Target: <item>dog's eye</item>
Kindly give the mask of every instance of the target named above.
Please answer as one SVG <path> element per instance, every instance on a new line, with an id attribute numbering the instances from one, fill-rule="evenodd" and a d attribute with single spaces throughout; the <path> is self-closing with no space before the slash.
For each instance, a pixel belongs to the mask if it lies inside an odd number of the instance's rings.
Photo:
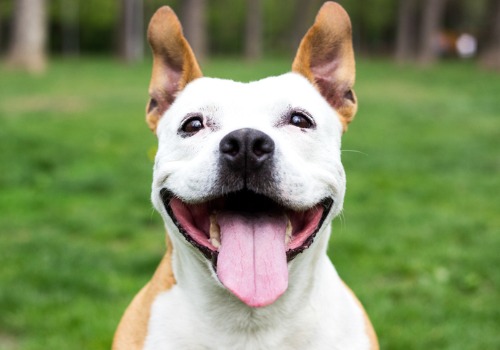
<path id="1" fill-rule="evenodd" d="M 310 118 L 303 113 L 301 112 L 293 112 L 290 118 L 290 124 L 297 127 L 304 129 L 307 129 L 313 127 L 313 123 Z"/>
<path id="2" fill-rule="evenodd" d="M 202 116 L 194 116 L 189 118 L 185 121 L 184 122 L 181 127 L 181 131 L 187 134 L 192 134 L 196 133 L 202 129 L 204 128 Z"/>

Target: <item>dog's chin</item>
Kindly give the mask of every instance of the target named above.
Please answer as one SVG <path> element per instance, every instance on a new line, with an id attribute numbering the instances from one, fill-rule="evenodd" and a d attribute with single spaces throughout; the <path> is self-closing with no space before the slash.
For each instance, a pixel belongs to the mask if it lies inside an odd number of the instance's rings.
<path id="1" fill-rule="evenodd" d="M 333 199 L 327 198 L 305 210 L 299 211 L 293 210 L 282 205 L 276 200 L 249 190 L 242 190 L 200 203 L 186 203 L 164 188 L 160 193 L 164 205 L 168 214 L 182 235 L 208 259 L 212 261 L 212 266 L 220 282 L 231 292 L 249 307 L 263 307 L 273 303 L 288 289 L 288 262 L 311 245 L 315 236 L 322 226 L 333 204 Z"/>
<path id="2" fill-rule="evenodd" d="M 219 220 L 230 213 L 244 217 L 262 217 L 275 218 L 282 217 L 285 221 L 285 243 L 287 260 L 290 261 L 300 253 L 310 247 L 317 233 L 322 226 L 334 202 L 333 198 L 326 198 L 310 208 L 298 211 L 281 205 L 278 201 L 249 190 L 242 190 L 230 193 L 214 199 L 199 203 L 186 203 L 173 193 L 166 189 L 161 189 L 160 194 L 161 198 L 167 212 L 181 234 L 207 258 L 212 260 L 216 269 L 217 254 L 221 243 L 221 233 Z"/>

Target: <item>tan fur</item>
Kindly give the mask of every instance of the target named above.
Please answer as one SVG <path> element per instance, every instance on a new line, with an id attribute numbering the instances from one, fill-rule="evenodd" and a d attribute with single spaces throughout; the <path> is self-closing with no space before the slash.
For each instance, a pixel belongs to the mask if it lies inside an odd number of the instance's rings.
<path id="1" fill-rule="evenodd" d="M 316 17 L 315 22 L 305 35 L 301 42 L 292 66 L 291 70 L 304 76 L 315 85 L 325 98 L 339 114 L 344 130 L 347 131 L 347 126 L 352 120 L 357 110 L 357 101 L 353 89 L 355 78 L 355 63 L 352 45 L 352 31 L 349 16 L 341 6 L 333 2 L 326 2 L 321 8 Z M 351 93 L 353 101 L 345 96 Z"/>
<path id="2" fill-rule="evenodd" d="M 187 41 L 183 35 L 181 25 L 177 17 L 171 8 L 167 6 L 163 6 L 155 13 L 150 22 L 148 29 L 148 40 L 153 52 L 153 66 L 149 92 L 151 99 L 148 103 L 146 110 L 146 121 L 151 130 L 155 133 L 157 124 L 163 114 L 173 102 L 177 93 L 183 89 L 187 84 L 193 80 L 202 76 L 202 74 L 193 52 Z"/>
<path id="3" fill-rule="evenodd" d="M 151 280 L 135 297 L 123 316 L 114 337 L 112 350 L 134 350 L 143 348 L 148 328 L 148 323 L 153 302 L 159 293 L 169 290 L 176 282 L 172 270 L 171 262 L 172 250 L 172 245 L 167 234 L 167 251 Z"/>
<path id="4" fill-rule="evenodd" d="M 375 331 L 371 322 L 363 306 L 352 290 L 343 282 L 344 286 L 348 292 L 356 302 L 363 313 L 364 320 L 365 324 L 365 331 L 369 339 L 370 345 L 370 350 L 379 350 L 379 345 L 377 337 Z"/>

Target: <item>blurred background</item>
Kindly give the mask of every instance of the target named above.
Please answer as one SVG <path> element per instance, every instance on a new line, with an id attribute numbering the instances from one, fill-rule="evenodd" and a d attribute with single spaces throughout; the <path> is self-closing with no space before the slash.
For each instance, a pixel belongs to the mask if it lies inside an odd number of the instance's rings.
<path id="1" fill-rule="evenodd" d="M 144 34 L 148 20 L 154 11 L 166 2 L 159 0 L 16 0 L 3 0 L 0 9 L 0 47 L 10 65 L 40 71 L 44 69 L 50 56 L 65 57 L 77 57 L 91 54 L 112 55 L 126 62 L 139 62 L 143 60 L 146 52 Z M 500 5 L 498 0 L 377 0 L 368 2 L 358 1 L 341 1 L 351 16 L 354 29 L 354 45 L 358 55 L 391 57 L 399 61 L 415 61 L 427 65 L 439 59 L 475 58 L 484 66 L 499 69 L 500 61 Z M 312 22 L 322 0 L 253 0 L 241 1 L 219 0 L 172 0 L 167 3 L 180 15 L 186 35 L 198 57 L 203 58 L 224 55 L 241 56 L 251 60 L 262 58 L 264 51 L 266 56 L 288 54 L 295 50 L 301 38 Z"/>
<path id="2" fill-rule="evenodd" d="M 178 14 L 205 75 L 247 81 L 288 72 L 296 49 L 323 1 L 315 0 L 50 0 L 0 0 L 0 349 L 108 349 L 118 321 L 134 294 L 149 280 L 165 249 L 163 224 L 148 202 L 156 140 L 143 121 L 152 61 L 144 34 L 150 17 L 159 6 L 170 5 Z M 343 138 L 342 156 L 348 180 L 344 211 L 334 222 L 329 254 L 339 272 L 364 303 L 379 336 L 382 349 L 500 349 L 500 196 L 500 0 L 348 0 L 340 2 L 351 16 L 357 64 L 356 90 L 360 105 L 358 115 Z"/>

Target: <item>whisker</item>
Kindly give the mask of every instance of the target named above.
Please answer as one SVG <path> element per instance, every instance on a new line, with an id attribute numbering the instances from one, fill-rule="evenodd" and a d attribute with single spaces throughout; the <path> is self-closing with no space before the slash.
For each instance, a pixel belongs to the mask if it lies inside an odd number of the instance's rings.
<path id="1" fill-rule="evenodd" d="M 340 151 L 343 152 L 349 152 L 361 154 L 367 156 L 368 156 L 368 154 L 364 152 L 357 150 L 352 150 L 344 149 Z"/>
<path id="2" fill-rule="evenodd" d="M 344 214 L 344 210 L 342 209 L 339 214 L 338 216 L 339 218 L 340 223 L 340 227 L 341 229 L 345 229 L 346 227 L 346 219 Z"/>
<path id="3" fill-rule="evenodd" d="M 152 223 L 154 216 L 154 215 L 156 211 L 154 207 L 152 208 L 151 209 L 150 219 Z"/>

